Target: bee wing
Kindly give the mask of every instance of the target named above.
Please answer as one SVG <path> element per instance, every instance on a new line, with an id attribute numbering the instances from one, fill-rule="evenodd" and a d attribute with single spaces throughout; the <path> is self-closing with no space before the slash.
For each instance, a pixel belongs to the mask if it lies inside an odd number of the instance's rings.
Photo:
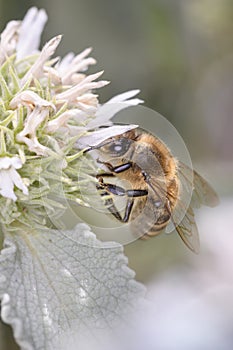
<path id="1" fill-rule="evenodd" d="M 171 221 L 183 241 L 190 250 L 198 254 L 200 246 L 199 236 L 197 227 L 194 216 L 193 208 L 198 208 L 202 205 L 211 206 L 217 205 L 218 201 L 218 197 L 216 193 L 208 183 L 196 172 L 191 169 L 183 163 L 179 163 L 178 169 L 178 176 L 180 184 L 179 198 L 177 199 L 174 210 L 171 210 L 167 205 L 167 210 L 171 217 Z M 149 185 L 160 199 L 164 202 L 164 196 L 166 189 L 161 186 L 158 186 L 157 181 L 152 179 L 149 184 Z M 167 199 L 172 195 L 166 195 Z"/>
<path id="2" fill-rule="evenodd" d="M 204 205 L 212 207 L 217 205 L 219 200 L 217 194 L 204 178 L 195 171 L 191 169 L 183 163 L 179 162 L 178 171 L 178 175 L 180 183 L 180 195 L 175 208 L 175 217 L 172 215 L 173 222 L 175 226 L 177 231 L 182 239 L 189 249 L 198 254 L 200 245 L 198 231 L 194 216 L 193 208 L 198 208 L 202 205 Z M 185 211 L 185 215 L 182 215 L 182 211 L 184 214 L 184 205 L 183 201 L 186 201 L 186 206 L 190 202 L 189 206 Z M 175 218 L 179 217 L 179 212 L 181 217 L 183 216 L 182 220 L 177 222 Z"/>
<path id="3" fill-rule="evenodd" d="M 197 254 L 199 253 L 200 245 L 199 236 L 197 226 L 195 221 L 193 209 L 190 205 L 189 207 L 186 212 L 186 213 L 181 221 L 177 226 L 174 222 L 174 224 L 178 233 L 183 241 L 190 250 Z"/>
<path id="4" fill-rule="evenodd" d="M 173 231 L 174 227 L 178 233 L 185 244 L 190 250 L 197 254 L 199 253 L 200 246 L 199 237 L 197 226 L 195 221 L 193 209 L 191 203 L 187 208 L 185 203 L 183 203 L 182 199 L 177 199 L 174 210 L 169 209 L 169 204 L 164 206 L 164 215 L 165 213 L 169 214 L 170 219 L 173 224 Z M 154 226 L 154 232 L 149 235 L 155 235 L 159 227 Z M 164 193 L 162 192 L 158 193 L 158 190 L 155 192 L 160 195 L 160 198 L 164 198 Z"/>
<path id="5" fill-rule="evenodd" d="M 190 188 L 192 186 L 193 192 L 192 190 L 191 206 L 195 208 L 199 208 L 201 205 L 205 205 L 210 207 L 214 207 L 215 206 L 219 203 L 219 199 L 218 196 L 214 190 L 206 180 L 200 175 L 195 171 L 191 169 L 183 163 L 179 162 L 178 170 L 180 182 L 181 182 L 182 187 L 186 187 L 185 186 Z"/>
<path id="6" fill-rule="evenodd" d="M 207 181 L 200 175 L 195 171 L 194 172 L 194 181 L 193 179 L 194 185 L 194 192 L 192 200 L 196 203 L 197 202 L 202 203 L 202 204 L 210 207 L 214 207 L 218 205 L 219 201 L 218 195 L 217 194 Z"/>

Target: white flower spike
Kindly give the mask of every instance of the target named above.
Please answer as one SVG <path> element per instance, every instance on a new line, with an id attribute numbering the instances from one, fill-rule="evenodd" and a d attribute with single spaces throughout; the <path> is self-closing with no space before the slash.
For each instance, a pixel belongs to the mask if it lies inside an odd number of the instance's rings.
<path id="1" fill-rule="evenodd" d="M 43 9 L 39 10 L 33 6 L 22 21 L 11 21 L 1 35 L 0 46 L 0 88 L 3 113 L 1 122 L 5 126 L 1 131 L 0 156 L 3 160 L 6 155 L 11 159 L 19 159 L 24 160 L 21 165 L 26 183 L 30 184 L 27 189 L 21 184 L 13 163 L 9 169 L 3 169 L 2 176 L 7 189 L 5 192 L 2 181 L 0 195 L 4 196 L 7 192 L 10 197 L 16 200 L 13 190 L 13 186 L 17 186 L 25 193 L 32 192 L 37 202 L 43 192 L 38 187 L 38 183 L 46 184 L 47 196 L 51 190 L 46 177 L 53 178 L 47 171 L 47 162 L 42 159 L 49 157 L 64 157 L 64 163 L 68 165 L 62 168 L 61 177 L 65 179 L 68 175 L 79 171 L 81 158 L 69 169 L 70 163 L 65 159 L 76 159 L 77 148 L 81 149 L 89 145 L 94 145 L 98 142 L 121 132 L 135 128 L 135 125 L 120 127 L 112 127 L 98 130 L 101 126 L 112 125 L 111 118 L 122 109 L 143 102 L 139 99 L 133 97 L 140 91 L 134 90 L 121 94 L 101 105 L 97 94 L 92 91 L 110 83 L 105 80 L 98 80 L 104 72 L 102 71 L 90 75 L 84 74 L 89 66 L 95 64 L 96 60 L 89 56 L 92 50 L 88 48 L 76 55 L 72 52 L 67 54 L 64 58 L 52 57 L 61 40 L 61 35 L 52 38 L 40 49 L 40 39 L 43 28 L 47 20 L 47 15 Z M 64 192 L 69 199 L 82 202 L 82 196 L 83 190 L 79 190 L 75 178 L 72 177 L 65 182 Z M 6 182 L 5 171 L 12 176 L 9 183 Z M 0 199 L 0 209 L 6 205 Z M 34 165 L 36 158 L 40 164 Z M 29 205 L 34 205 L 32 200 Z M 3 62 L 4 66 L 1 71 Z"/>

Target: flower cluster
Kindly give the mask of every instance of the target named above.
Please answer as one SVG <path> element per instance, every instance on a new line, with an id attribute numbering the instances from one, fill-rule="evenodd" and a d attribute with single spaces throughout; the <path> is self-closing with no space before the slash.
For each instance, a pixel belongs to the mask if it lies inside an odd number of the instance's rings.
<path id="1" fill-rule="evenodd" d="M 55 51 L 61 40 L 61 35 L 57 36 L 48 41 L 40 51 L 39 47 L 41 34 L 47 19 L 45 11 L 33 7 L 27 13 L 23 21 L 10 21 L 1 35 L 0 46 L 0 158 L 0 207 L 1 223 L 9 225 L 18 220 L 24 223 L 33 222 L 45 224 L 45 210 L 51 214 L 61 204 L 50 198 L 53 193 L 60 193 L 61 187 L 64 197 L 84 205 L 86 204 L 82 199 L 77 175 L 85 146 L 115 135 L 134 126 L 127 126 L 119 131 L 116 126 L 109 127 L 108 132 L 96 130 L 103 125 L 111 125 L 110 119 L 118 111 L 123 108 L 140 103 L 139 99 L 133 97 L 139 92 L 135 90 L 119 95 L 101 106 L 98 100 L 98 95 L 92 91 L 107 85 L 108 81 L 99 79 L 103 71 L 88 76 L 84 73 L 90 65 L 96 64 L 95 58 L 89 57 L 91 47 L 76 55 L 70 52 L 63 58 L 53 57 Z"/>

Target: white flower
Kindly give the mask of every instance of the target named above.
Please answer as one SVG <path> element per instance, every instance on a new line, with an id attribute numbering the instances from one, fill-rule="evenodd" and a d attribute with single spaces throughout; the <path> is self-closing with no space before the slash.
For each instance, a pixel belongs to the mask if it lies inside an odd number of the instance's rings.
<path id="1" fill-rule="evenodd" d="M 20 21 L 10 21 L 2 33 L 0 37 L 1 38 L 0 43 L 0 65 L 10 56 L 13 54 L 16 47 L 18 37 L 17 32 L 19 30 L 20 26 Z"/>
<path id="2" fill-rule="evenodd" d="M 39 79 L 43 74 L 44 66 L 45 64 L 48 60 L 54 53 L 61 40 L 62 35 L 58 35 L 47 42 L 42 49 L 39 56 L 35 62 L 29 70 L 22 79 L 21 82 L 21 86 L 22 86 L 27 83 L 27 81 L 31 78 L 35 78 Z"/>
<path id="3" fill-rule="evenodd" d="M 15 186 L 21 190 L 26 195 L 28 195 L 28 189 L 24 183 L 21 177 L 16 170 L 16 169 L 20 169 L 22 167 L 22 163 L 20 159 L 21 158 L 15 157 L 4 157 L 0 158 L 0 194 L 4 197 L 9 198 L 16 202 L 17 198 L 14 192 L 14 186 Z"/>
<path id="4" fill-rule="evenodd" d="M 83 80 L 69 89 L 61 93 L 56 96 L 57 103 L 61 103 L 68 102 L 73 104 L 78 102 L 79 97 L 93 89 L 100 88 L 108 84 L 109 84 L 109 82 L 104 80 L 95 82 L 94 80 L 98 79 L 103 73 L 103 71 L 87 76 L 85 76 Z"/>
<path id="5" fill-rule="evenodd" d="M 131 99 L 141 91 L 139 90 L 132 90 L 118 95 L 112 98 L 108 101 L 99 107 L 97 111 L 94 119 L 88 123 L 87 128 L 89 130 L 102 126 L 112 125 L 111 119 L 113 116 L 123 109 L 143 103 L 143 100 L 136 98 Z"/>
<path id="6" fill-rule="evenodd" d="M 96 95 L 92 93 L 86 93 L 84 94 L 81 95 L 83 96 L 77 97 L 76 102 L 77 107 L 81 110 L 87 113 L 87 115 L 95 115 L 98 107 L 98 95 Z"/>
<path id="7" fill-rule="evenodd" d="M 22 22 L 20 27 L 19 36 L 16 49 L 17 53 L 17 59 L 20 59 L 28 55 L 35 53 L 39 48 L 40 43 L 40 39 L 44 26 L 47 21 L 47 15 L 44 9 L 39 10 L 35 7 L 33 7 L 28 10 Z"/>
<path id="8" fill-rule="evenodd" d="M 96 64 L 96 60 L 94 58 L 90 57 L 86 58 L 90 53 L 92 50 L 92 48 L 87 48 L 79 54 L 75 56 L 72 52 L 68 53 L 55 67 L 61 78 L 62 82 L 62 84 L 67 85 L 72 84 L 74 83 L 74 79 L 77 72 L 83 72 L 87 70 L 89 65 L 93 65 Z"/>
<path id="9" fill-rule="evenodd" d="M 87 48 L 76 56 L 73 52 L 68 53 L 65 57 L 59 60 L 54 58 L 54 64 L 57 63 L 54 67 L 50 66 L 44 66 L 44 70 L 48 75 L 51 82 L 56 85 L 63 85 L 72 86 L 79 83 L 85 78 L 85 74 L 81 73 L 87 70 L 90 65 L 96 64 L 96 60 L 91 57 L 86 58 L 92 50 L 91 48 Z"/>
<path id="10" fill-rule="evenodd" d="M 35 106 L 42 107 L 50 107 L 54 109 L 52 110 L 56 110 L 55 105 L 50 102 L 46 100 L 41 98 L 38 94 L 32 91 L 28 90 L 23 90 L 25 91 L 20 92 L 12 99 L 10 103 L 10 107 L 13 109 L 15 109 L 20 106 L 20 105 L 25 106 L 30 110 L 34 108 Z"/>
<path id="11" fill-rule="evenodd" d="M 52 120 L 50 120 L 47 124 L 46 131 L 49 133 L 53 133 L 62 128 L 63 127 L 67 127 L 67 122 L 72 119 L 74 120 L 80 117 L 81 120 L 81 116 L 80 113 L 85 119 L 86 115 L 78 109 L 74 109 L 76 108 L 69 110 L 67 110 L 56 118 Z"/>
<path id="12" fill-rule="evenodd" d="M 27 116 L 24 123 L 24 129 L 16 135 L 16 139 L 18 142 L 22 142 L 26 144 L 30 151 L 34 152 L 38 155 L 43 155 L 47 153 L 47 148 L 39 143 L 36 133 L 38 128 L 45 119 L 49 114 L 50 109 L 56 110 L 55 106 L 50 102 L 42 98 L 37 94 L 32 91 L 24 91 L 19 93 L 14 97 L 10 103 L 10 107 L 14 109 L 19 108 L 22 106 L 26 106 L 28 111 Z"/>
<path id="13" fill-rule="evenodd" d="M 0 65 L 10 56 L 16 51 L 17 55 L 17 59 L 21 59 L 26 56 L 34 53 L 38 50 L 40 42 L 40 38 L 45 24 L 47 20 L 47 15 L 44 9 L 39 10 L 35 7 L 32 7 L 27 13 L 22 21 L 10 21 L 4 30 L 1 35 L 0 48 Z"/>
<path id="14" fill-rule="evenodd" d="M 48 149 L 44 146 L 39 143 L 36 133 L 37 129 L 43 121 L 44 121 L 48 114 L 48 109 L 42 108 L 38 106 L 33 109 L 33 110 L 27 117 L 24 128 L 22 131 L 17 134 L 16 138 L 18 142 L 22 142 L 26 144 L 31 152 L 35 152 L 38 155 L 44 155 L 46 154 Z"/>
<path id="15" fill-rule="evenodd" d="M 105 129 L 101 129 L 98 134 L 99 135 L 103 134 L 103 138 L 101 142 L 108 138 L 107 134 L 109 130 L 109 137 L 112 137 L 121 133 L 114 134 L 116 129 L 110 127 L 113 124 L 111 118 L 120 111 L 129 107 L 137 105 L 144 102 L 143 100 L 136 98 L 132 98 L 141 91 L 139 90 L 132 90 L 127 92 L 120 94 L 112 98 L 104 104 L 98 106 L 95 114 L 95 118 L 90 119 L 86 119 L 86 124 L 84 116 L 86 114 L 80 113 L 74 114 L 76 120 L 81 122 L 85 125 L 66 125 L 69 129 L 72 136 L 79 135 L 86 135 L 80 137 L 76 145 L 79 148 L 83 147 L 88 145 L 87 142 L 93 146 L 97 141 L 96 136 L 96 132 L 88 134 L 88 139 L 86 133 L 94 129 L 104 126 L 110 126 Z M 50 123 L 53 131 L 53 126 L 56 122 L 54 121 L 48 123 L 50 131 Z M 135 128 L 135 125 L 128 125 L 128 130 Z M 88 111 L 89 110 L 83 108 L 87 115 Z M 77 103 L 77 107 L 81 108 L 80 104 Z M 93 144 L 91 141 L 92 135 L 93 133 Z M 60 127 L 65 126 L 64 124 L 60 124 Z M 127 132 L 122 129 L 122 133 Z M 54 129 L 57 130 L 58 126 Z M 86 96 L 84 94 L 82 97 Z M 114 136 L 112 133 L 113 130 Z M 127 125 L 124 126 L 127 127 Z"/>
<path id="16" fill-rule="evenodd" d="M 79 148 L 92 147 L 94 147 L 98 145 L 107 139 L 115 136 L 120 135 L 138 127 L 138 125 L 116 125 L 98 130 L 93 132 L 88 135 L 80 137 L 75 145 Z"/>

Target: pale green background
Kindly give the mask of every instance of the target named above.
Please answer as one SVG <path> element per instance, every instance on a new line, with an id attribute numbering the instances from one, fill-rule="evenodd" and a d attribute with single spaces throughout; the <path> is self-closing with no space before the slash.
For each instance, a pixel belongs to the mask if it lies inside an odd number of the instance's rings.
<path id="1" fill-rule="evenodd" d="M 170 120 L 182 136 L 198 169 L 204 173 L 221 195 L 231 197 L 233 188 L 232 180 L 233 140 L 233 60 L 233 2 L 229 0 L 100 0 L 91 0 L 9 1 L 1 0 L 0 5 L 0 29 L 2 30 L 9 19 L 21 19 L 30 6 L 44 7 L 50 17 L 43 36 L 43 42 L 61 32 L 64 36 L 58 52 L 61 56 L 69 51 L 78 52 L 89 46 L 93 47 L 93 56 L 99 61 L 92 71 L 105 69 L 104 78 L 111 80 L 112 84 L 99 91 L 100 99 L 103 102 L 115 94 L 134 88 L 141 88 L 141 96 L 145 101 L 146 106 L 156 110 Z M 137 242 L 125 248 L 129 257 L 130 265 L 136 270 L 138 279 L 147 282 L 153 280 L 155 276 L 172 266 L 186 264 L 189 255 L 175 235 L 171 237 L 160 237 L 150 241 L 148 245 Z M 1 350 L 17 349 L 10 345 L 11 339 L 4 334 L 4 345 L 0 346 Z M 0 336 L 5 329 L 0 327 Z"/>

